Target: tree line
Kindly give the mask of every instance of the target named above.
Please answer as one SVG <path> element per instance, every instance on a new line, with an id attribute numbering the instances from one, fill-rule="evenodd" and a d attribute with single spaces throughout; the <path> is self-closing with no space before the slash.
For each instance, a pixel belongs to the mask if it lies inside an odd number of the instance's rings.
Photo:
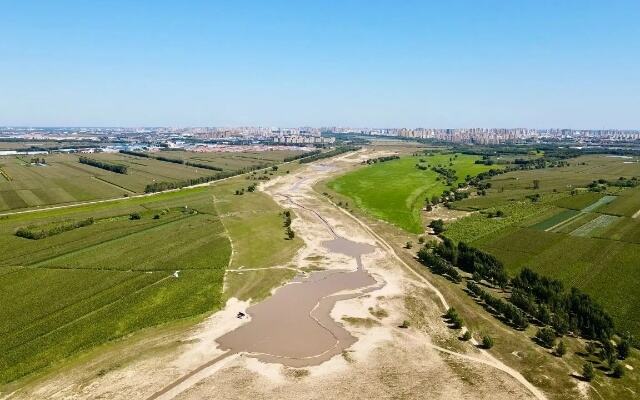
<path id="1" fill-rule="evenodd" d="M 117 173 L 122 174 L 127 174 L 127 170 L 128 170 L 127 166 L 97 160 L 89 158 L 84 156 L 79 156 L 79 162 L 84 164 L 89 165 L 106 170 Z"/>
<path id="2" fill-rule="evenodd" d="M 181 164 L 197 168 L 212 170 L 217 171 L 223 171 L 222 168 L 203 163 L 193 162 L 186 160 L 173 158 L 162 156 L 154 156 L 150 154 L 142 152 L 138 152 L 125 150 L 120 150 L 120 153 L 130 155 L 147 158 L 155 159 L 161 161 L 173 163 L 177 164 Z"/>
<path id="3" fill-rule="evenodd" d="M 462 278 L 456 268 L 471 274 L 471 279 L 467 281 L 467 291 L 484 302 L 485 307 L 502 316 L 504 321 L 520 330 L 526 328 L 531 319 L 542 325 L 550 327 L 558 337 L 572 332 L 585 338 L 606 341 L 610 339 L 614 333 L 614 326 L 612 318 L 599 304 L 588 295 L 575 288 L 566 290 L 560 281 L 543 276 L 526 267 L 510 280 L 502 263 L 494 256 L 461 242 L 457 244 L 445 237 L 441 244 L 427 243 L 418 253 L 418 260 L 430 268 L 434 273 L 442 275 L 456 283 L 462 282 Z M 508 298 L 508 302 L 485 291 L 477 284 L 483 281 L 503 289 L 511 288 L 511 294 Z"/>
<path id="4" fill-rule="evenodd" d="M 284 162 L 289 162 L 293 161 L 307 157 L 319 154 L 321 153 L 321 150 L 315 150 L 291 156 L 289 156 L 284 158 Z"/>
<path id="5" fill-rule="evenodd" d="M 178 181 L 169 182 L 165 181 L 159 182 L 154 182 L 145 186 L 145 193 L 152 193 L 164 191 L 168 190 L 179 189 L 185 187 L 209 182 L 237 175 L 242 172 L 221 172 L 214 175 L 209 176 L 205 176 L 194 178 Z"/>
<path id="6" fill-rule="evenodd" d="M 371 159 L 369 159 L 362 161 L 362 164 L 373 164 L 390 161 L 393 160 L 399 159 L 401 158 L 397 155 L 393 155 L 389 156 L 384 156 Z"/>
<path id="7" fill-rule="evenodd" d="M 352 146 L 340 146 L 328 151 L 323 153 L 319 153 L 311 156 L 300 159 L 299 163 L 303 164 L 308 163 L 322 159 L 328 158 L 342 154 L 348 152 L 359 150 L 362 147 Z"/>
<path id="8" fill-rule="evenodd" d="M 15 235 L 19 237 L 35 240 L 37 240 L 56 235 L 64 232 L 91 225 L 95 222 L 91 216 L 90 218 L 75 222 L 62 224 L 48 229 L 38 229 L 35 227 L 21 227 L 16 230 Z"/>

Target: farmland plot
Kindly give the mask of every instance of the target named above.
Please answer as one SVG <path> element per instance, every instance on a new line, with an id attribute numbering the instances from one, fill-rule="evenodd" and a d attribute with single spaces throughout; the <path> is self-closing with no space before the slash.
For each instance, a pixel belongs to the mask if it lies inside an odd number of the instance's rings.
<path id="1" fill-rule="evenodd" d="M 601 232 L 608 226 L 618 220 L 619 217 L 610 215 L 601 215 L 596 218 L 590 221 L 579 227 L 570 233 L 570 235 L 575 236 L 596 236 L 600 232 Z"/>

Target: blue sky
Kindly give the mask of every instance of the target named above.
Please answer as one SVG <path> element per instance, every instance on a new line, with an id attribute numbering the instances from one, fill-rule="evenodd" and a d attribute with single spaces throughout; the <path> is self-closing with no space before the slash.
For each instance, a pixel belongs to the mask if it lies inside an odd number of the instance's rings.
<path id="1" fill-rule="evenodd" d="M 640 128 L 640 1 L 372 1 L 49 1 L 0 1 L 0 125 L 62 126 L 206 126 L 255 125 L 269 126 L 334 125 L 389 127 L 517 127 Z"/>

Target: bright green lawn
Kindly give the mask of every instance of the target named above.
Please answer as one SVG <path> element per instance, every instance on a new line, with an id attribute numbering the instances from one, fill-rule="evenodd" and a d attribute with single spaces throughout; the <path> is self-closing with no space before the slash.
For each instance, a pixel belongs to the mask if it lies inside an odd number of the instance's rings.
<path id="1" fill-rule="evenodd" d="M 460 154 L 455 157 L 451 154 L 437 154 L 432 156 L 406 157 L 397 160 L 371 165 L 346 174 L 330 182 L 329 187 L 336 191 L 353 199 L 357 206 L 367 211 L 376 217 L 396 225 L 412 233 L 419 233 L 423 232 L 420 210 L 425 202 L 425 198 L 429 198 L 434 195 L 440 195 L 447 187 L 446 182 L 437 180 L 439 174 L 429 169 L 423 171 L 415 167 L 422 159 L 426 160 L 422 164 L 436 165 L 440 164 L 447 168 L 452 168 L 456 170 L 459 182 L 463 182 L 466 175 L 474 176 L 493 167 L 473 163 L 480 157 Z M 454 166 L 449 167 L 450 159 Z"/>

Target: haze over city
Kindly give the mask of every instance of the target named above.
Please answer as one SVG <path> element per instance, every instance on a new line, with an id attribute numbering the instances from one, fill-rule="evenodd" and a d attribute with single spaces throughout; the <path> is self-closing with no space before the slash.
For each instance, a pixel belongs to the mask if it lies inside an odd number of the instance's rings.
<path id="1" fill-rule="evenodd" d="M 517 2 L 492 1 L 422 2 L 344 1 L 291 3 L 286 1 L 228 3 L 201 1 L 184 2 L 64 1 L 5 2 L 0 9 L 3 13 L 0 71 L 0 125 L 41 126 L 313 126 L 479 128 L 511 128 L 640 129 L 640 68 L 640 4 L 636 1 L 551 1 Z"/>

